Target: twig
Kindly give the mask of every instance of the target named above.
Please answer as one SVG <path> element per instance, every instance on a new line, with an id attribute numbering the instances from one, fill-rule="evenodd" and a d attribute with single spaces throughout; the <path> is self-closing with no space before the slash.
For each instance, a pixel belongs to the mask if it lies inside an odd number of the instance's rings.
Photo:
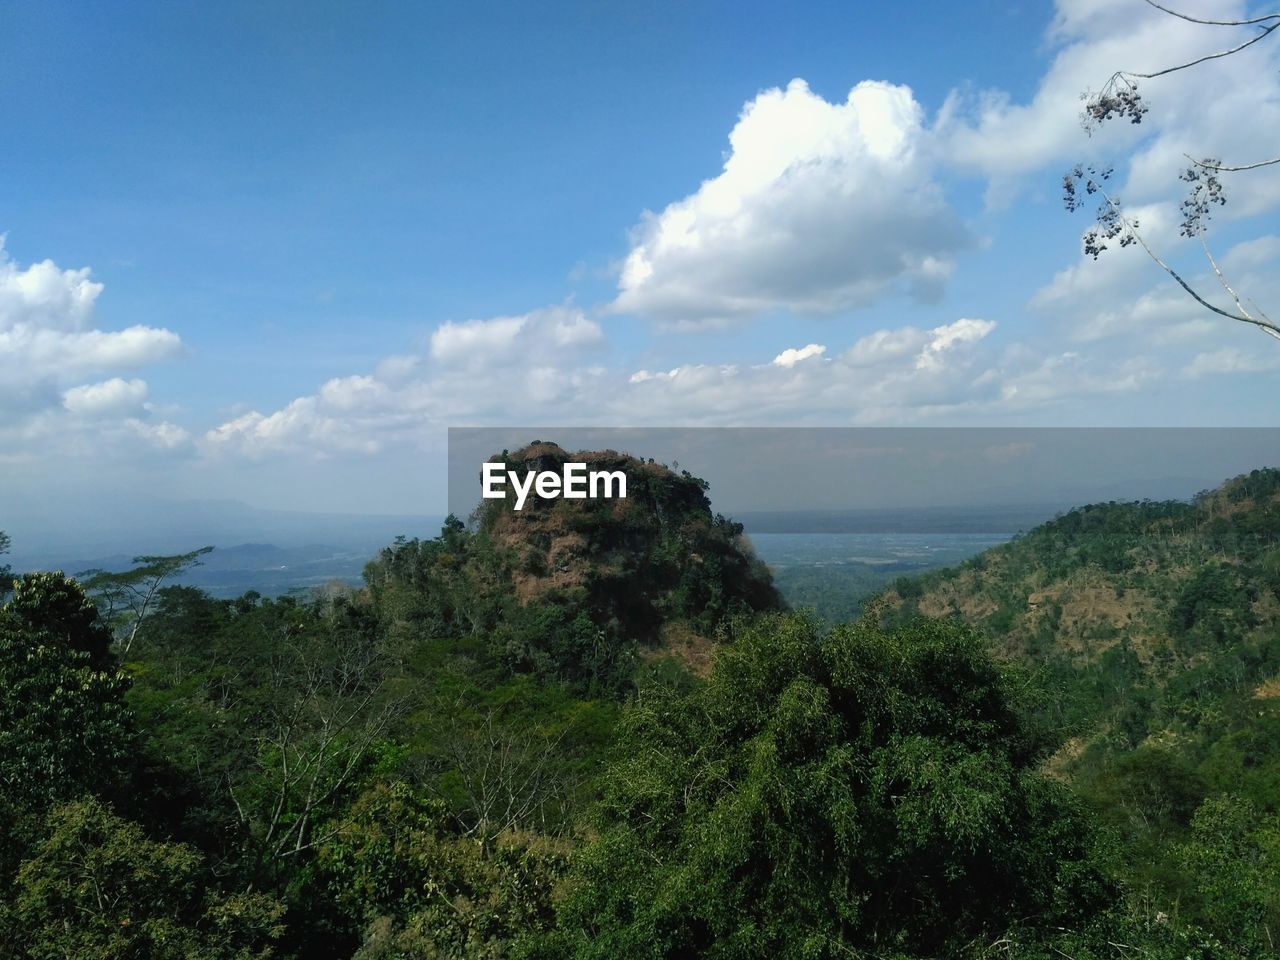
<path id="1" fill-rule="evenodd" d="M 1214 161 L 1198 160 L 1184 153 L 1185 157 L 1194 165 L 1206 170 L 1217 172 L 1242 172 L 1272 165 L 1280 164 L 1280 156 L 1244 165 L 1228 166 Z"/>
<path id="2" fill-rule="evenodd" d="M 1181 286 L 1190 296 L 1207 309 L 1226 318 L 1253 325 L 1280 340 L 1280 326 L 1263 319 L 1256 318 L 1246 314 L 1236 314 L 1212 304 L 1198 293 L 1171 267 L 1154 252 L 1136 228 L 1123 213 L 1120 204 L 1099 187 L 1099 192 L 1117 214 L 1128 233 L 1138 242 L 1149 257 Z"/>

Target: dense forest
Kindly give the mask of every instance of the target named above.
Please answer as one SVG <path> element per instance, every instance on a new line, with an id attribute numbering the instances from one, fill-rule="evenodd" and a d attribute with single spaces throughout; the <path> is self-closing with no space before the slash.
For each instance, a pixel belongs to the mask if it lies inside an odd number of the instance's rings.
<path id="1" fill-rule="evenodd" d="M 737 524 L 713 512 L 703 480 L 608 450 L 571 457 L 628 474 L 626 501 L 487 501 L 467 522 L 451 517 L 434 540 L 397 540 L 367 564 L 363 586 L 300 597 L 215 599 L 180 582 L 200 554 L 139 558 L 133 571 L 4 574 L 0 630 L 0 955 L 21 958 L 429 958 L 797 957 L 1242 958 L 1273 956 L 1280 917 L 1280 471 L 1257 471 L 1187 503 L 1101 504 L 1073 511 L 955 569 L 897 582 L 850 623 L 832 624 L 786 607 Z M 546 469 L 570 458 L 551 443 L 501 454 L 510 470 Z"/>
<path id="2" fill-rule="evenodd" d="M 923 616 L 964 621 L 987 636 L 997 657 L 1023 665 L 1037 705 L 1027 718 L 1056 747 L 1045 763 L 1046 773 L 1065 782 L 1097 813 L 1123 875 L 1136 893 L 1166 915 L 1191 919 L 1240 948 L 1275 952 L 1274 938 L 1280 934 L 1280 621 L 1280 470 L 1258 470 L 1184 502 L 1103 503 L 1074 510 L 955 568 L 900 581 L 875 603 L 882 623 L 906 623 Z"/>

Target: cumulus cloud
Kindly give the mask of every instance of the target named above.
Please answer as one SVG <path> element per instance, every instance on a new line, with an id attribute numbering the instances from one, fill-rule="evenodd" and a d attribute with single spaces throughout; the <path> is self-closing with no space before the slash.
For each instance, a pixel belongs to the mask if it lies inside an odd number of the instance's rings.
<path id="1" fill-rule="evenodd" d="M 1002 91 L 954 91 L 935 126 L 952 165 L 991 177 L 998 188 L 1023 175 L 1091 156 L 1120 156 L 1136 150 L 1124 183 L 1125 195 L 1138 202 L 1156 201 L 1179 187 L 1175 174 L 1186 166 L 1185 154 L 1230 157 L 1242 162 L 1260 149 L 1257 131 L 1280 128 L 1280 54 L 1261 45 L 1243 56 L 1226 58 L 1198 68 L 1138 83 L 1150 110 L 1140 126 L 1113 120 L 1091 138 L 1085 138 L 1080 123 L 1082 93 L 1098 90 L 1118 70 L 1147 73 L 1184 63 L 1248 37 L 1250 28 L 1237 30 L 1193 24 L 1142 4 L 1120 4 L 1105 0 L 1059 0 L 1048 39 L 1056 54 L 1029 102 L 1018 103 Z M 1206 0 L 1193 12 L 1207 19 L 1237 19 L 1246 12 L 1243 0 Z M 1263 177 L 1242 189 L 1275 192 L 1276 186 L 1261 187 Z"/>
<path id="2" fill-rule="evenodd" d="M 23 325 L 59 330 L 79 330 L 88 324 L 94 304 L 104 285 L 90 280 L 90 269 L 62 270 L 48 259 L 21 269 L 9 258 L 5 250 L 5 237 L 0 235 L 0 332 Z"/>
<path id="3" fill-rule="evenodd" d="M 857 84 L 842 103 L 829 103 L 797 78 L 784 89 L 768 89 L 746 105 L 730 135 L 730 149 L 721 174 L 703 183 L 695 193 L 645 217 L 633 231 L 612 309 L 682 326 L 696 326 L 780 309 L 818 314 L 867 305 L 904 286 L 925 299 L 936 295 L 952 272 L 956 255 L 970 244 L 969 236 L 934 180 L 923 110 L 908 87 L 868 81 Z"/>
<path id="4" fill-rule="evenodd" d="M 860 338 L 841 358 L 847 365 L 855 367 L 868 367 L 891 362 L 917 353 L 929 340 L 928 333 L 909 326 L 892 330 L 882 329 Z"/>
<path id="5" fill-rule="evenodd" d="M 473 352 L 428 358 L 409 375 L 391 379 L 376 372 L 335 379 L 274 411 L 244 413 L 208 431 L 202 442 L 209 452 L 257 457 L 304 452 L 319 456 L 366 455 L 406 444 L 429 445 L 429 438 L 447 425 L 527 421 L 609 425 L 801 423 L 904 423 L 1033 406 L 1072 391 L 1112 391 L 1107 373 L 1088 379 L 1067 361 L 1044 369 L 1034 354 L 1008 358 L 986 343 L 997 324 L 989 319 L 964 318 L 928 329 L 909 327 L 874 331 L 834 350 L 822 343 L 788 348 L 755 362 L 681 363 L 658 369 L 596 364 L 587 345 L 512 367 L 502 349 L 493 350 L 493 338 L 482 340 L 490 366 L 478 366 Z M 475 324 L 469 329 L 490 332 L 496 328 Z"/>
<path id="6" fill-rule="evenodd" d="M 111 416 L 137 412 L 142 408 L 148 397 L 148 385 L 141 379 L 126 380 L 117 377 L 103 382 L 83 385 L 69 389 L 63 393 L 63 406 L 74 414 L 88 417 Z"/>
<path id="7" fill-rule="evenodd" d="M 842 344 L 807 344 L 721 362 L 676 363 L 638 368 L 620 357 L 598 356 L 592 338 L 575 348 L 533 356 L 524 365 L 513 365 L 502 345 L 519 334 L 476 321 L 469 329 L 483 331 L 484 349 L 430 355 L 415 363 L 380 364 L 372 372 L 334 379 L 272 412 L 245 412 L 209 431 L 201 441 L 209 454 L 258 457 L 303 453 L 318 457 L 365 456 L 393 449 L 428 448 L 445 426 L 523 423 L 572 423 L 583 426 L 721 425 L 728 426 L 779 424 L 844 425 L 981 422 L 1069 405 L 1075 411 L 1082 399 L 1139 392 L 1167 376 L 1168 363 L 1113 347 L 1048 352 L 1022 344 L 993 343 L 997 324 L 991 319 L 966 317 L 929 328 L 906 326 L 879 329 Z"/>
<path id="8" fill-rule="evenodd" d="M 480 420 L 502 409 L 522 415 L 536 408 L 568 408 L 601 381 L 602 370 L 582 363 L 606 345 L 600 325 L 570 304 L 537 309 L 522 315 L 444 323 L 433 332 L 425 357 L 397 356 L 382 361 L 372 373 L 330 379 L 313 394 L 300 397 L 275 412 L 248 411 L 205 432 L 203 447 L 211 453 L 232 452 L 256 457 L 286 450 L 315 456 L 376 453 L 393 443 L 409 443 L 447 425 Z"/>
<path id="9" fill-rule="evenodd" d="M 170 330 L 137 324 L 115 332 L 94 327 L 94 306 L 104 288 L 86 268 L 62 269 L 49 259 L 22 267 L 9 256 L 0 237 L 0 371 L 0 441 L 12 446 L 93 450 L 87 439 L 96 436 L 142 440 L 145 445 L 173 449 L 181 445 L 181 427 L 153 420 L 145 380 L 119 376 L 181 353 L 181 339 Z"/>
<path id="10" fill-rule="evenodd" d="M 150 422 L 134 417 L 123 420 L 123 426 L 133 434 L 154 448 L 166 451 L 175 451 L 185 449 L 191 445 L 191 439 L 187 430 L 175 424 L 166 421 Z"/>
<path id="11" fill-rule="evenodd" d="M 22 268 L 11 259 L 0 242 L 0 364 L 6 371 L 7 386 L 33 388 L 52 382 L 64 382 L 95 373 L 137 368 L 176 355 L 182 347 L 178 335 L 166 329 L 135 325 L 120 331 L 107 331 L 91 328 L 94 304 L 104 286 L 89 279 L 89 269 L 63 270 L 48 260 Z"/>
<path id="12" fill-rule="evenodd" d="M 1081 342 L 1125 337 L 1156 345 L 1203 341 L 1251 342 L 1260 335 L 1255 327 L 1213 315 L 1168 278 L 1136 245 L 1109 251 L 1096 261 L 1083 253 L 1073 265 L 1062 270 L 1034 294 L 1029 304 L 1033 311 L 1056 321 L 1070 339 Z M 1280 304 L 1280 279 L 1275 268 L 1280 264 L 1280 236 L 1266 235 L 1231 246 L 1216 261 L 1242 298 L 1262 304 Z M 1236 309 L 1209 262 L 1199 255 L 1198 245 L 1180 269 L 1188 282 L 1210 302 L 1232 312 Z M 1172 223 L 1173 215 L 1170 205 L 1154 205 L 1138 211 L 1156 230 Z"/>
<path id="13" fill-rule="evenodd" d="M 995 322 L 964 319 L 928 330 L 909 327 L 867 334 L 830 359 L 822 344 L 787 350 L 767 364 L 682 365 L 657 374 L 642 370 L 630 376 L 630 390 L 620 396 L 614 415 L 622 416 L 622 404 L 643 412 L 653 422 L 698 420 L 723 425 L 772 422 L 847 423 L 911 422 L 970 408 L 997 396 L 992 386 L 976 381 L 994 358 L 977 352 L 978 343 L 996 328 Z"/>
<path id="14" fill-rule="evenodd" d="M 783 351 L 774 358 L 772 362 L 775 366 L 792 367 L 804 360 L 815 357 L 821 357 L 826 351 L 825 345 L 809 344 L 802 348 L 789 348 Z"/>
<path id="15" fill-rule="evenodd" d="M 954 323 L 934 328 L 916 360 L 916 366 L 920 369 L 935 369 L 942 365 L 947 354 L 959 345 L 972 343 L 982 339 L 994 329 L 996 324 L 992 321 L 978 319 L 962 318 Z"/>
<path id="16" fill-rule="evenodd" d="M 1136 391 L 1160 378 L 1164 372 L 1158 364 L 1140 355 L 1109 363 L 1099 356 L 1087 357 L 1075 350 L 1046 357 L 1024 369 L 1001 379 L 1000 400 L 1009 408 L 1035 407 L 1064 399 L 1083 395 L 1125 393 Z"/>

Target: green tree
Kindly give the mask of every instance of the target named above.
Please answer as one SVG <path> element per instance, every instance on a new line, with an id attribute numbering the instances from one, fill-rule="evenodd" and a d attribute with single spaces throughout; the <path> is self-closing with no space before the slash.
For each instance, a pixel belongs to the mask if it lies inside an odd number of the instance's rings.
<path id="1" fill-rule="evenodd" d="M 1206 801 L 1194 814 L 1191 839 L 1181 850 L 1201 899 L 1199 914 L 1208 929 L 1251 953 L 1274 956 L 1276 931 L 1280 931 L 1280 818 L 1273 816 L 1263 818 L 1249 801 L 1226 794 Z"/>
<path id="2" fill-rule="evenodd" d="M 0 803 L 13 811 L 41 810 L 49 803 L 89 792 L 109 791 L 126 769 L 133 747 L 132 719 L 124 700 L 129 681 L 116 667 L 109 650 L 110 636 L 99 622 L 96 609 L 76 582 L 59 573 L 34 573 L 18 579 L 10 599 L 0 610 Z"/>
<path id="3" fill-rule="evenodd" d="M 137 824 L 118 818 L 100 801 L 89 798 L 55 807 L 48 818 L 47 835 L 18 871 L 7 927 L 8 956 L 38 960 L 245 960 L 270 957 L 270 943 L 281 931 L 282 906 L 265 896 L 251 893 L 223 895 L 206 890 L 200 853 L 185 844 L 157 842 L 147 837 Z"/>
<path id="4" fill-rule="evenodd" d="M 302 603 L 291 597 L 261 601 L 251 594 L 231 602 L 214 601 L 190 589 L 166 587 L 140 635 L 138 677 L 130 698 L 149 734 L 145 758 L 157 777 L 167 777 L 151 807 L 219 858 L 218 868 L 257 886 L 287 885 L 318 842 L 317 828 L 333 818 L 357 791 L 362 775 L 405 707 L 405 698 L 390 678 L 394 663 L 381 644 L 378 629 L 366 612 L 342 600 Z"/>
<path id="5" fill-rule="evenodd" d="M 657 688 L 641 696 L 624 720 L 618 759 L 604 778 L 597 837 L 577 862 L 575 885 L 562 911 L 558 947 L 581 957 L 836 957 L 864 953 L 942 957 L 1022 923 L 1067 925 L 1086 917 L 1111 893 L 1087 850 L 1088 831 L 1064 792 L 1033 771 L 1037 758 L 1020 724 L 1009 686 L 974 634 L 952 624 L 920 622 L 890 633 L 861 622 L 824 635 L 808 619 L 776 617 L 755 624 L 724 649 L 707 684 L 685 698 Z"/>
<path id="6" fill-rule="evenodd" d="M 85 588 L 99 603 L 104 619 L 116 633 L 123 655 L 129 653 L 145 620 L 155 604 L 164 584 L 186 570 L 201 563 L 200 558 L 213 550 L 213 546 L 207 546 L 180 555 L 147 555 L 134 557 L 132 561 L 136 566 L 129 571 L 116 572 L 94 569 L 79 573 Z"/>
<path id="7" fill-rule="evenodd" d="M 441 802 L 420 796 L 404 783 L 375 786 L 361 796 L 321 848 L 317 864 L 332 883 L 334 900 L 341 911 L 364 930 L 364 946 L 358 958 L 443 957 L 495 958 L 510 956 L 513 943 L 553 925 L 552 891 L 567 861 L 565 844 L 518 831 L 506 831 L 486 846 L 449 829 L 451 816 Z"/>
<path id="8" fill-rule="evenodd" d="M 0 596 L 7 594 L 11 588 L 11 583 L 12 571 L 10 566 L 6 564 L 0 564 Z M 11 546 L 11 539 L 4 531 L 0 531 L 0 556 L 7 554 Z"/>

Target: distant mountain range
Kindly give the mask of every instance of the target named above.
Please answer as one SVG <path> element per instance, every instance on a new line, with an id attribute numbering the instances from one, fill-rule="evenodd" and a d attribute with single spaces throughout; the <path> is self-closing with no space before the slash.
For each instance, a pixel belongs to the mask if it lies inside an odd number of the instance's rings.
<path id="1" fill-rule="evenodd" d="M 112 500 L 73 512 L 15 508 L 0 515 L 0 527 L 12 536 L 14 561 L 45 561 L 54 557 L 183 552 L 208 544 L 271 544 L 286 548 L 326 542 L 341 548 L 377 549 L 402 534 L 409 537 L 436 536 L 443 521 L 443 516 L 416 515 L 335 514 L 265 509 L 230 500 L 173 501 L 161 500 Z"/>
<path id="2" fill-rule="evenodd" d="M 234 596 L 251 589 L 270 595 L 317 586 L 334 579 L 358 582 L 365 563 L 398 536 L 429 538 L 439 535 L 443 516 L 339 514 L 263 509 L 233 500 L 178 501 L 138 499 L 79 505 L 75 511 L 39 504 L 9 504 L 0 526 L 13 537 L 12 554 L 6 559 L 15 570 L 60 569 L 73 573 L 89 569 L 127 569 L 136 555 L 181 553 L 212 544 L 216 549 L 182 579 L 217 596 Z M 1141 483 L 1102 485 L 1050 503 L 1025 503 L 1012 491 L 993 491 L 989 505 L 859 510 L 790 510 L 739 512 L 734 515 L 750 533 L 980 533 L 1011 534 L 1028 529 L 1075 505 L 1117 499 L 1184 499 L 1211 484 L 1190 478 L 1163 478 Z"/>
<path id="3" fill-rule="evenodd" d="M 32 509 L 0 517 L 0 527 L 13 537 L 12 554 L 5 559 L 15 570 L 60 569 L 72 573 L 94 568 L 116 570 L 129 569 L 133 557 L 146 554 L 176 554 L 212 544 L 215 548 L 201 565 L 185 573 L 182 580 L 218 596 L 235 596 L 251 588 L 268 595 L 318 585 L 335 578 L 358 581 L 364 564 L 399 535 L 422 538 L 438 536 L 444 517 L 434 516 L 331 514 L 262 509 L 231 500 L 179 501 L 153 500 L 104 503 L 87 515 L 40 516 Z"/>
<path id="4" fill-rule="evenodd" d="M 185 571 L 178 579 L 183 584 L 201 588 L 213 596 L 226 598 L 239 596 L 250 590 L 270 596 L 308 590 L 337 580 L 358 584 L 365 565 L 378 549 L 355 549 L 316 544 L 294 547 L 283 547 L 272 544 L 247 543 L 227 547 L 218 547 L 202 558 L 201 564 Z M 133 566 L 133 554 L 114 554 L 105 556 L 66 559 L 40 566 L 59 568 L 73 575 L 91 569 L 126 570 Z M 16 564 L 17 569 L 27 569 L 21 564 Z"/>

